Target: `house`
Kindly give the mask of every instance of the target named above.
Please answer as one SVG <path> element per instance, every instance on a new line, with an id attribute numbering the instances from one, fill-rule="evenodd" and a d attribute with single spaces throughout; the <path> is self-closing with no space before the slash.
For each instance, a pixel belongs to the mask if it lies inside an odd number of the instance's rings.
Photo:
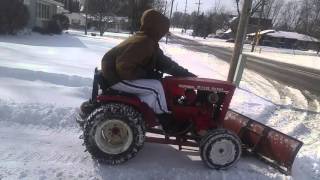
<path id="1" fill-rule="evenodd" d="M 260 45 L 285 48 L 292 49 L 297 49 L 308 50 L 306 49 L 318 50 L 320 46 L 320 41 L 317 39 L 313 37 L 295 32 L 279 31 L 274 30 L 270 29 L 271 30 L 265 30 L 260 32 L 259 35 L 259 45 Z M 247 36 L 249 40 L 253 40 L 255 33 L 252 33 L 247 35 Z"/>
<path id="2" fill-rule="evenodd" d="M 256 32 L 260 29 L 261 30 L 271 29 L 273 27 L 272 20 L 270 19 L 263 19 L 265 18 L 260 19 L 256 17 L 250 17 L 249 20 L 247 28 L 247 33 L 252 33 Z M 239 19 L 238 17 L 234 18 L 233 18 L 230 24 L 231 24 L 230 27 L 231 28 L 233 33 L 237 31 Z"/>
<path id="3" fill-rule="evenodd" d="M 216 38 L 225 39 L 230 39 L 234 37 L 234 35 L 231 29 L 229 29 L 225 31 L 220 30 L 222 31 L 216 32 L 216 37 L 215 35 Z"/>
<path id="4" fill-rule="evenodd" d="M 110 17 L 110 21 L 109 19 L 107 26 L 107 31 L 112 32 L 120 32 L 127 31 L 129 28 L 129 22 L 128 17 L 122 17 L 116 16 L 114 17 Z"/>
<path id="5" fill-rule="evenodd" d="M 84 27 L 86 22 L 85 14 L 83 13 L 68 13 L 70 14 L 65 14 L 69 19 L 71 27 L 77 28 L 82 27 Z"/>
<path id="6" fill-rule="evenodd" d="M 129 21 L 128 17 L 112 16 L 104 16 L 102 19 L 102 20 L 104 23 L 105 27 L 105 31 L 114 32 L 118 33 L 119 32 L 124 32 L 128 31 L 129 27 Z M 91 16 L 88 16 L 88 25 L 89 23 L 91 27 L 92 26 L 98 28 L 99 26 L 99 18 Z"/>
<path id="7" fill-rule="evenodd" d="M 29 11 L 30 17 L 27 27 L 29 28 L 38 27 L 46 27 L 51 17 L 55 14 L 65 12 L 64 8 L 62 3 L 52 0 L 23 0 L 24 3 L 27 7 Z"/>

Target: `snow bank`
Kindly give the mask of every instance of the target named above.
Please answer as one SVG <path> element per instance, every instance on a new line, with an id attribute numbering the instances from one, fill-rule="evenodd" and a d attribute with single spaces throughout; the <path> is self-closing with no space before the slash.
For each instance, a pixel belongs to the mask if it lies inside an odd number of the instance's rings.
<path id="1" fill-rule="evenodd" d="M 267 52 L 261 52 L 263 53 L 255 52 L 246 52 L 246 54 L 247 54 L 259 57 L 266 59 L 270 59 L 272 60 L 295 65 L 309 68 L 313 69 L 320 70 L 320 57 L 316 55 L 313 56 L 309 55 L 295 55 L 283 53 Z"/>

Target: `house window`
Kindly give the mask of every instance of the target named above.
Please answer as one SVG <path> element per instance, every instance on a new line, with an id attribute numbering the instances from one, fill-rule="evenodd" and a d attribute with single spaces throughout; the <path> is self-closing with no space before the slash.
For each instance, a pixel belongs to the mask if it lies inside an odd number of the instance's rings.
<path id="1" fill-rule="evenodd" d="M 38 3 L 36 5 L 37 9 L 36 7 L 37 11 L 37 17 L 40 18 L 41 16 L 40 12 L 41 14 L 41 5 L 42 4 Z"/>
<path id="2" fill-rule="evenodd" d="M 43 14 L 44 12 L 43 18 L 45 19 L 49 19 L 49 6 L 45 5 L 44 6 L 44 10 Z"/>
<path id="3" fill-rule="evenodd" d="M 37 17 L 41 19 L 49 19 L 49 10 L 50 6 L 42 3 L 37 3 Z"/>
<path id="4" fill-rule="evenodd" d="M 25 0 L 23 1 L 25 5 L 30 5 L 30 0 Z"/>

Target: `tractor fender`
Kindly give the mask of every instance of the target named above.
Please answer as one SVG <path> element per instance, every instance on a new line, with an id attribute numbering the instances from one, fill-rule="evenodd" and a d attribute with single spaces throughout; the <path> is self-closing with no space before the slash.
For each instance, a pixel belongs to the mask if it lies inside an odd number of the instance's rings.
<path id="1" fill-rule="evenodd" d="M 158 123 L 156 120 L 156 116 L 152 109 L 145 103 L 141 101 L 138 97 L 116 96 L 118 95 L 98 95 L 96 99 L 97 102 L 103 104 L 112 102 L 121 103 L 129 105 L 133 107 L 137 110 L 143 114 L 144 121 L 146 122 L 146 127 L 152 127 L 158 125 Z"/>

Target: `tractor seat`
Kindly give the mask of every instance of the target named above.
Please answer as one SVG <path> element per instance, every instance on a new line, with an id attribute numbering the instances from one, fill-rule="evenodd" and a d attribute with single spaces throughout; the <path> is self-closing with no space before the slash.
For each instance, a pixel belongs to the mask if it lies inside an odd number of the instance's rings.
<path id="1" fill-rule="evenodd" d="M 96 97 L 98 94 L 100 88 L 102 91 L 102 95 L 122 96 L 131 97 L 136 97 L 136 95 L 124 92 L 117 90 L 111 89 L 109 84 L 107 82 L 102 75 L 102 74 L 101 70 L 97 70 L 97 68 L 95 71 L 93 87 L 93 92 L 92 97 Z"/>

